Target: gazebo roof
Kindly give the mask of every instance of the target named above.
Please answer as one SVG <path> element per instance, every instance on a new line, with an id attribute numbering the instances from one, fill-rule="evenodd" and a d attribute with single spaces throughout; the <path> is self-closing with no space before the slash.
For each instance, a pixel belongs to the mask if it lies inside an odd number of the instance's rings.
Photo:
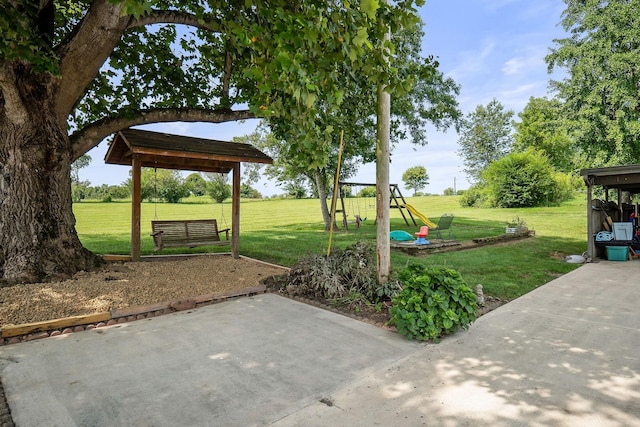
<path id="1" fill-rule="evenodd" d="M 616 188 L 636 194 L 640 193 L 640 164 L 634 164 L 632 165 L 617 166 L 611 167 L 586 169 L 582 169 L 580 173 L 587 186 L 601 186 L 605 188 Z"/>
<path id="2" fill-rule="evenodd" d="M 249 144 L 238 143 L 169 134 L 137 129 L 125 129 L 117 133 L 105 157 L 105 162 L 109 164 L 132 165 L 133 154 L 139 154 L 142 167 L 155 167 L 163 169 L 188 170 L 221 173 L 227 173 L 232 170 L 234 164 L 241 162 L 272 164 L 273 160 L 268 156 Z"/>

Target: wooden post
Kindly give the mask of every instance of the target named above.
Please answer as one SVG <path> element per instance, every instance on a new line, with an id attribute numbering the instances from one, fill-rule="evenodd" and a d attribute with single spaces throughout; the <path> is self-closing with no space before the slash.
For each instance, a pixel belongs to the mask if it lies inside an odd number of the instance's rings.
<path id="1" fill-rule="evenodd" d="M 595 259 L 596 255 L 595 245 L 594 238 L 595 232 L 593 224 L 593 213 L 594 215 L 592 192 L 592 185 L 589 179 L 587 179 L 587 235 L 588 239 L 587 250 L 587 254 L 591 259 Z"/>
<path id="2" fill-rule="evenodd" d="M 232 240 L 231 244 L 232 248 L 232 254 L 233 258 L 238 259 L 239 257 L 239 243 L 240 221 L 240 164 L 239 162 L 234 165 L 232 172 L 233 175 L 232 180 Z"/>
<path id="3" fill-rule="evenodd" d="M 140 154 L 133 154 L 132 163 L 132 213 L 131 236 L 131 257 L 133 261 L 140 261 L 141 243 L 140 233 L 141 221 L 141 163 Z"/>
<path id="4" fill-rule="evenodd" d="M 377 278 L 379 283 L 387 282 L 390 272 L 390 193 L 389 176 L 390 154 L 390 94 L 385 91 L 385 85 L 380 83 L 377 88 L 377 125 L 376 148 L 376 195 L 377 199 L 376 208 L 377 234 Z M 388 53 L 383 45 L 390 40 L 390 32 L 386 31 L 381 46 L 384 56 L 388 62 Z"/>

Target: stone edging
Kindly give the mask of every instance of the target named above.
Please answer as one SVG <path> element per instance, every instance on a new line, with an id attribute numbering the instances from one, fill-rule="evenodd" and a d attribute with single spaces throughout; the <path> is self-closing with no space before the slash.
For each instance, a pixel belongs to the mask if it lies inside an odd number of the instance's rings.
<path id="1" fill-rule="evenodd" d="M 138 320 L 154 317 L 179 311 L 187 310 L 243 296 L 248 296 L 265 293 L 267 288 L 264 284 L 259 286 L 224 292 L 219 292 L 168 302 L 116 309 L 109 312 L 78 316 L 19 325 L 6 326 L 0 329 L 0 346 L 34 340 L 113 325 Z"/>

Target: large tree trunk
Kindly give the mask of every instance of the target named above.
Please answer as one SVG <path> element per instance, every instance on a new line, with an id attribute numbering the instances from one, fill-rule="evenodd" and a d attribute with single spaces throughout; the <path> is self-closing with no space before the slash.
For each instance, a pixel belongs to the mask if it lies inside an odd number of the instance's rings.
<path id="1" fill-rule="evenodd" d="M 100 263 L 100 258 L 84 248 L 80 242 L 75 229 L 75 219 L 72 209 L 70 172 L 71 158 L 71 147 L 66 131 L 66 124 L 58 123 L 53 100 L 57 82 L 55 78 L 44 74 L 29 74 L 28 70 L 9 70 L 5 68 L 2 72 L 2 92 L 0 96 L 0 105 L 5 106 L 0 111 L 0 283 L 30 282 L 70 275 L 80 270 L 86 270 Z M 8 77 L 12 77 L 15 83 L 12 88 Z"/>

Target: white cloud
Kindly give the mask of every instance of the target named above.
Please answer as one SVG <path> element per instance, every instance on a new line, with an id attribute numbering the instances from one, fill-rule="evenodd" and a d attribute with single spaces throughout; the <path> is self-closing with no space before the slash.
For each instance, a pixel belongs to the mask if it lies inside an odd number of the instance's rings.
<path id="1" fill-rule="evenodd" d="M 465 50 L 459 53 L 455 59 L 457 64 L 454 67 L 448 74 L 455 80 L 462 80 L 469 76 L 488 71 L 490 62 L 489 59 L 495 49 L 496 43 L 492 40 L 488 38 L 483 40 L 481 44 L 477 49 L 469 50 Z"/>

